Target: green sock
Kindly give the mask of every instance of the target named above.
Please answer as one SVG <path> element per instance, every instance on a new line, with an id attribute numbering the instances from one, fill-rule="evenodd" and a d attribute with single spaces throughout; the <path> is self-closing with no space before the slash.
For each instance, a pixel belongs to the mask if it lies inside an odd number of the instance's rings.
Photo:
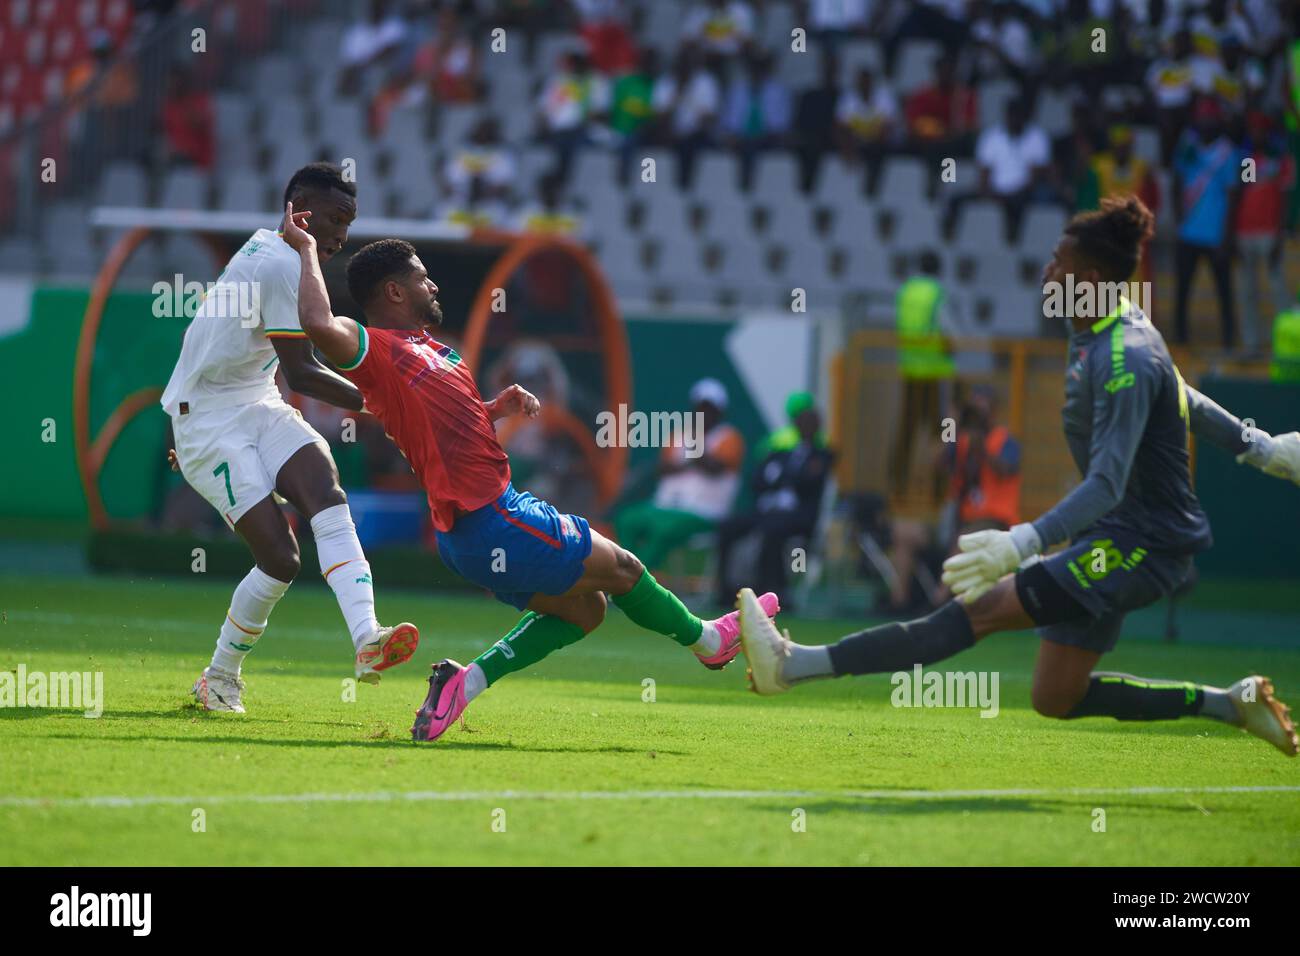
<path id="1" fill-rule="evenodd" d="M 703 628 L 703 622 L 690 612 L 675 595 L 658 584 L 649 572 L 645 571 L 635 586 L 627 594 L 613 596 L 613 602 L 635 623 L 644 628 L 666 636 L 687 648 L 699 641 Z"/>
<path id="2" fill-rule="evenodd" d="M 580 640 L 585 634 L 577 625 L 551 615 L 540 615 L 530 611 L 525 613 L 511 631 L 476 658 L 472 663 L 479 664 L 489 687 L 503 676 L 522 670 L 535 664 L 554 651 Z"/>

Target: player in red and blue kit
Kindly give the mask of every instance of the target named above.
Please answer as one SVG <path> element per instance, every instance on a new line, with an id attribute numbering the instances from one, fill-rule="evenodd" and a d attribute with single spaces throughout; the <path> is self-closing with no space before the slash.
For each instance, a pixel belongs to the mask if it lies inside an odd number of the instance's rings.
<path id="1" fill-rule="evenodd" d="M 449 567 L 524 613 L 512 629 L 466 667 L 447 659 L 434 665 L 428 695 L 411 730 L 416 740 L 437 740 L 477 695 L 503 676 L 522 670 L 595 629 L 605 617 L 607 592 L 632 621 L 690 648 L 711 670 L 724 668 L 739 652 L 737 613 L 703 622 L 649 574 L 637 557 L 591 529 L 584 517 L 558 513 L 551 505 L 513 487 L 508 459 L 496 436 L 493 421 L 513 414 L 538 415 L 539 400 L 515 384 L 487 403 L 481 399 L 472 375 L 455 351 L 429 335 L 443 321 L 435 285 L 409 243 L 394 238 L 371 243 L 357 252 L 348 263 L 348 290 L 367 315 L 368 325 L 333 314 L 304 216 L 288 205 L 283 236 L 303 259 L 298 306 L 302 327 L 321 352 L 359 388 L 370 410 L 403 452 L 427 492 L 440 555 Z M 758 601 L 773 616 L 779 609 L 776 594 L 764 594 Z"/>

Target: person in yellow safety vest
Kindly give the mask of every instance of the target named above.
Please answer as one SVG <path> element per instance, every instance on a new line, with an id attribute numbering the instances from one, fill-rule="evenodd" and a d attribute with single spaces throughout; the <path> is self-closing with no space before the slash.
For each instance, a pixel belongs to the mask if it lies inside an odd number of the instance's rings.
<path id="1" fill-rule="evenodd" d="M 895 494 L 901 494 L 908 484 L 914 438 L 919 428 L 938 429 L 942 411 L 948 405 L 948 394 L 955 369 L 944 333 L 946 292 L 938 277 L 941 266 L 938 253 L 928 250 L 920 254 L 919 273 L 907 279 L 899 289 L 896 301 L 896 321 L 899 361 L 903 390 L 901 414 L 895 435 L 890 463 L 891 486 Z"/>
<path id="2" fill-rule="evenodd" d="M 1300 300 L 1294 307 L 1275 316 L 1273 324 L 1273 355 L 1270 367 L 1271 381 L 1293 383 L 1300 382 Z"/>

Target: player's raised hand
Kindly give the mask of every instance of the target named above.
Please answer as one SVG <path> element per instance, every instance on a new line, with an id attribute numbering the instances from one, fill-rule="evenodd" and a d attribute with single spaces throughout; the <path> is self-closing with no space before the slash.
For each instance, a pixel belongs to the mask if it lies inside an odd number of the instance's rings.
<path id="1" fill-rule="evenodd" d="M 536 418 L 540 412 L 540 401 L 531 393 L 518 384 L 513 384 L 504 389 L 493 401 L 493 418 L 500 418 L 522 413 L 530 418 Z"/>
<path id="2" fill-rule="evenodd" d="M 286 205 L 283 227 L 280 234 L 287 244 L 296 251 L 300 252 L 305 248 L 315 245 L 315 239 L 305 230 L 312 214 L 310 210 L 294 213 L 293 205 L 290 200 Z"/>

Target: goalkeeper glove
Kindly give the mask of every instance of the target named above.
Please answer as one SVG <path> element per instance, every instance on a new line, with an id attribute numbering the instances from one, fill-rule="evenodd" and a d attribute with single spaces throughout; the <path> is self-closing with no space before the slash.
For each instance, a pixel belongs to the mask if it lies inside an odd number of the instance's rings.
<path id="1" fill-rule="evenodd" d="M 1240 463 L 1249 464 L 1271 476 L 1291 481 L 1300 485 L 1300 432 L 1292 432 L 1277 436 L 1271 436 L 1261 430 L 1252 428 L 1249 437 L 1250 447 L 1235 459 Z"/>
<path id="2" fill-rule="evenodd" d="M 959 553 L 950 557 L 944 562 L 942 580 L 962 603 L 970 604 L 991 589 L 1003 576 L 1012 571 L 1024 560 L 1042 551 L 1042 541 L 1031 523 L 1022 523 L 1006 531 L 986 530 L 963 535 L 958 540 Z"/>

